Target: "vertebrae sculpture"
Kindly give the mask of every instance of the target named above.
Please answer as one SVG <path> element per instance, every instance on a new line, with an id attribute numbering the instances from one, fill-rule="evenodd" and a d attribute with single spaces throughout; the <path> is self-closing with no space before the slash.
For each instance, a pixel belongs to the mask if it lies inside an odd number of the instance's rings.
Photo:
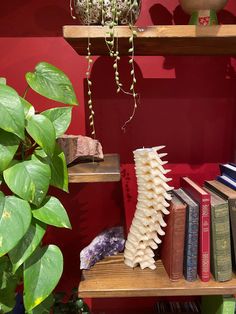
<path id="1" fill-rule="evenodd" d="M 124 257 L 124 261 L 127 266 L 134 267 L 140 265 L 141 269 L 147 268 L 156 269 L 153 250 L 157 249 L 162 240 L 158 237 L 165 234 L 161 227 L 167 226 L 163 219 L 163 214 L 169 214 L 167 208 L 169 204 L 167 201 L 171 199 L 171 195 L 167 193 L 173 188 L 167 184 L 171 179 L 164 176 L 171 170 L 166 170 L 162 167 L 168 162 L 161 159 L 167 155 L 164 153 L 160 154 L 157 152 L 166 146 L 160 146 L 146 149 L 138 149 L 134 151 L 135 166 L 138 189 L 138 197 L 135 214 L 131 225 L 125 246 Z"/>

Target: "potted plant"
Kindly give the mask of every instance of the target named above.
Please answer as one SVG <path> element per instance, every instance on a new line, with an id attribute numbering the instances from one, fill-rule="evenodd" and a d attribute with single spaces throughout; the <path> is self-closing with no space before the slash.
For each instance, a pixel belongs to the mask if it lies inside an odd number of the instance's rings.
<path id="1" fill-rule="evenodd" d="M 0 313 L 10 312 L 15 306 L 15 292 L 18 285 L 23 286 L 23 300 L 26 313 L 33 314 L 37 313 L 41 314 L 51 307 L 53 300 L 52 293 L 58 282 L 63 272 L 63 257 L 59 248 L 53 244 L 45 246 L 41 244 L 48 225 L 65 228 L 72 228 L 65 209 L 59 199 L 47 194 L 50 185 L 68 192 L 68 177 L 65 156 L 56 142 L 57 137 L 63 134 L 70 125 L 72 106 L 78 104 L 74 90 L 68 77 L 59 69 L 45 62 L 40 62 L 33 71 L 26 74 L 27 88 L 24 96 L 20 97 L 14 89 L 6 85 L 4 80 L 0 80 L 0 178 L 1 182 L 0 195 Z M 37 114 L 32 104 L 25 99 L 29 87 L 37 93 L 48 98 L 71 106 L 50 109 Z"/>
<path id="2" fill-rule="evenodd" d="M 218 24 L 217 14 L 216 13 L 226 5 L 227 1 L 228 0 L 179 0 L 182 7 L 185 12 L 191 15 L 190 21 L 189 24 L 206 26 L 210 25 L 214 25 Z"/>
<path id="3" fill-rule="evenodd" d="M 107 27 L 106 35 L 104 39 L 108 50 L 108 54 L 113 60 L 114 75 L 117 93 L 122 92 L 133 97 L 133 111 L 129 118 L 121 128 L 125 131 L 126 126 L 134 117 L 138 104 L 138 94 L 136 91 L 136 79 L 134 63 L 135 47 L 134 42 L 137 35 L 134 25 L 140 13 L 141 7 L 141 0 L 74 0 L 75 13 L 80 21 L 83 25 L 101 25 Z M 129 40 L 130 46 L 129 50 L 130 58 L 129 62 L 130 66 L 129 74 L 131 77 L 131 81 L 129 90 L 124 90 L 122 82 L 120 81 L 119 68 L 119 62 L 120 58 L 119 49 L 119 43 L 115 28 L 118 25 L 129 25 L 130 31 L 130 36 Z M 91 132 L 95 139 L 96 135 L 94 121 L 94 113 L 92 97 L 92 82 L 90 77 L 91 67 L 93 61 L 91 55 L 91 42 L 88 36 L 87 56 L 86 56 L 88 64 L 86 73 L 88 97 L 88 106 L 90 111 L 89 120 L 90 120 Z M 74 19 L 77 17 L 73 15 L 73 12 L 72 0 L 70 0 L 70 4 L 71 14 Z"/>

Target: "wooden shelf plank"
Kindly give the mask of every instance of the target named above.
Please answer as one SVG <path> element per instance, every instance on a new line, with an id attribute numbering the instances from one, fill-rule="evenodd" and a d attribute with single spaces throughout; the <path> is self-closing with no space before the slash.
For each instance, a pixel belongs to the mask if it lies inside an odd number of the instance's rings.
<path id="1" fill-rule="evenodd" d="M 173 312 L 157 312 L 157 310 L 152 310 L 148 309 L 144 310 L 137 310 L 139 309 L 131 310 L 129 309 L 124 311 L 124 309 L 119 309 L 113 310 L 115 309 L 109 310 L 105 309 L 103 310 L 93 311 L 93 314 L 122 314 L 120 313 L 125 314 L 156 314 L 160 313 L 165 314 L 173 314 Z M 178 314 L 191 314 L 195 312 L 193 312 L 178 312 Z"/>
<path id="2" fill-rule="evenodd" d="M 192 282 L 188 282 L 183 279 L 175 282 L 171 281 L 170 280 L 161 262 L 162 261 L 157 261 L 157 269 L 154 271 L 148 269 L 142 270 L 139 268 L 132 269 L 126 266 L 123 262 L 123 255 L 116 256 L 107 258 L 95 265 L 91 270 L 83 271 L 83 278 L 79 286 L 79 297 L 93 297 L 97 298 L 104 297 L 139 297 L 162 296 L 200 295 L 211 295 L 236 294 L 236 278 L 234 274 L 232 280 L 223 283 L 214 281 L 213 279 L 206 283 L 199 280 Z"/>
<path id="3" fill-rule="evenodd" d="M 120 181 L 120 163 L 118 154 L 108 154 L 104 156 L 104 161 L 99 162 L 79 163 L 68 168 L 69 180 L 70 183 L 75 183 L 98 182 L 107 182 Z"/>
<path id="4" fill-rule="evenodd" d="M 236 25 L 228 25 L 210 26 L 206 27 L 190 25 L 171 25 L 167 26 L 159 26 L 135 27 L 137 34 L 135 41 L 135 55 L 209 55 L 232 55 L 236 54 Z M 63 36 L 72 47 L 81 55 L 87 55 L 87 38 L 90 37 L 92 45 L 91 52 L 94 55 L 108 55 L 108 50 L 104 38 L 108 29 L 107 27 L 97 26 L 63 26 Z M 128 26 L 116 26 L 115 33 L 119 40 L 119 50 L 121 55 L 128 55 L 128 50 L 130 46 L 128 39 L 130 36 L 131 32 Z"/>

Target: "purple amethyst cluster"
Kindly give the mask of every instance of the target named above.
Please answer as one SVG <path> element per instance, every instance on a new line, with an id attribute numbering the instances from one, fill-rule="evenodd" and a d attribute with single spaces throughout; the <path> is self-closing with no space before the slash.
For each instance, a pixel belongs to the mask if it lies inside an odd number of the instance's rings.
<path id="1" fill-rule="evenodd" d="M 123 251 L 125 242 L 124 235 L 123 227 L 114 227 L 104 231 L 97 236 L 90 244 L 81 251 L 80 256 L 80 269 L 90 269 L 94 264 L 102 259 L 107 256 L 111 256 Z"/>

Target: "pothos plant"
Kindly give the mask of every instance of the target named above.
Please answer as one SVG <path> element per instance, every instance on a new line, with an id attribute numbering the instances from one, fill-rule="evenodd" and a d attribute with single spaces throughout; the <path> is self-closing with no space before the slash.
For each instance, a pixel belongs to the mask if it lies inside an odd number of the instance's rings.
<path id="1" fill-rule="evenodd" d="M 82 18 L 82 22 L 89 26 L 98 22 L 99 21 L 102 26 L 107 26 L 108 30 L 106 31 L 105 42 L 108 49 L 108 53 L 111 58 L 113 58 L 113 64 L 115 84 L 117 93 L 122 92 L 125 94 L 130 95 L 133 99 L 133 109 L 129 118 L 122 127 L 122 130 L 125 131 L 127 124 L 134 118 L 140 97 L 136 91 L 136 85 L 137 81 L 136 79 L 134 63 L 135 47 L 134 43 L 137 32 L 134 27 L 135 22 L 140 10 L 141 0 L 85 0 L 74 0 L 75 4 L 76 12 L 80 11 L 78 7 L 83 3 L 86 3 L 85 13 L 85 17 Z M 129 89 L 130 90 L 125 90 L 121 81 L 120 82 L 119 67 L 120 56 L 119 49 L 119 42 L 115 27 L 120 24 L 129 24 L 130 34 L 129 41 L 130 47 L 127 53 L 131 56 L 129 60 L 130 68 L 131 83 Z M 88 64 L 86 74 L 88 95 L 89 119 L 92 135 L 96 137 L 94 118 L 95 113 L 93 107 L 92 93 L 91 68 L 93 61 L 91 54 L 91 41 L 89 36 L 88 38 L 87 53 L 86 59 Z M 122 13 L 121 6 L 125 6 L 128 8 L 125 16 L 121 17 Z M 73 14 L 72 0 L 70 0 L 70 4 L 71 14 L 73 18 L 77 18 Z M 98 11 L 96 15 L 94 19 L 94 12 Z"/>
<path id="2" fill-rule="evenodd" d="M 56 142 L 57 138 L 65 132 L 71 122 L 72 105 L 78 104 L 74 90 L 68 77 L 59 69 L 47 63 L 43 62 L 37 65 L 34 71 L 26 74 L 27 87 L 24 96 L 20 97 L 14 89 L 4 84 L 4 80 L 0 80 L 0 176 L 1 180 L 0 191 L 0 313 L 6 313 L 12 310 L 15 304 L 15 292 L 18 285 L 23 286 L 23 299 L 26 313 L 35 314 L 47 313 L 46 309 L 50 308 L 53 302 L 52 293 L 58 282 L 63 272 L 63 257 L 59 248 L 52 244 L 45 246 L 41 244 L 48 225 L 65 228 L 72 228 L 65 209 L 59 199 L 47 193 L 50 185 L 68 192 L 68 173 L 64 154 Z M 30 88 L 42 96 L 71 106 L 65 107 L 57 107 L 36 114 L 34 107 L 25 98 Z"/>

